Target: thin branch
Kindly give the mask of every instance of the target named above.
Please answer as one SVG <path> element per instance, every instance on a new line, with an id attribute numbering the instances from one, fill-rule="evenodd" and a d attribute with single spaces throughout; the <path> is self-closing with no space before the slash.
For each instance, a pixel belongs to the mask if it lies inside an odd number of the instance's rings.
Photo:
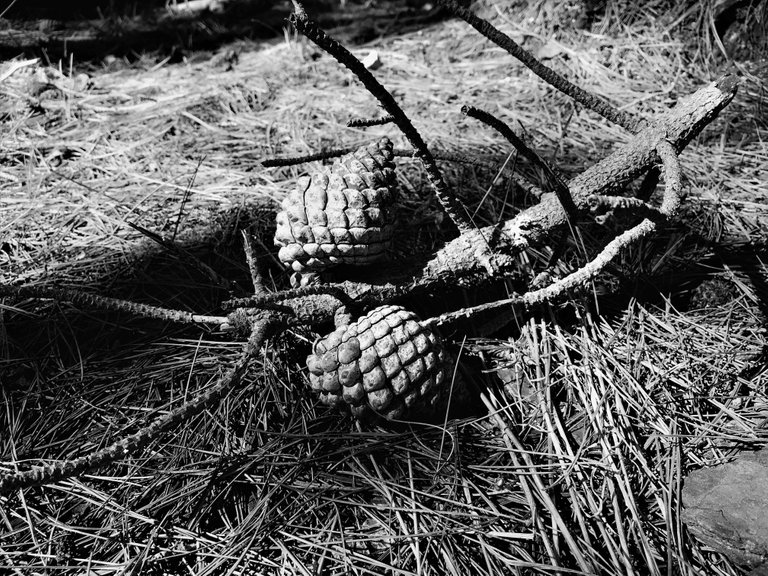
<path id="1" fill-rule="evenodd" d="M 244 229 L 242 232 L 245 257 L 248 265 L 254 290 L 254 294 L 258 295 L 267 293 L 266 289 L 263 282 L 263 276 L 259 267 L 257 259 L 255 255 L 251 234 Z"/>
<path id="2" fill-rule="evenodd" d="M 549 182 L 569 217 L 574 221 L 577 215 L 577 208 L 566 184 L 553 167 L 538 154 L 524 143 L 505 122 L 486 111 L 470 106 L 464 105 L 460 111 L 464 114 L 480 121 L 494 129 L 507 139 L 518 151 L 532 163 L 543 170 Z"/>
<path id="3" fill-rule="evenodd" d="M 639 198 L 626 196 L 592 195 L 587 200 L 591 212 L 595 213 L 603 211 L 610 212 L 617 210 L 631 210 L 633 213 L 638 214 L 653 220 L 657 220 L 665 218 L 660 209 Z"/>
<path id="4" fill-rule="evenodd" d="M 347 127 L 368 127 L 380 125 L 384 125 L 389 123 L 394 122 L 394 116 L 390 114 L 377 118 L 371 118 L 367 119 L 363 118 L 356 118 L 350 119 L 347 123 Z"/>
<path id="5" fill-rule="evenodd" d="M 222 303 L 223 309 L 240 308 L 255 308 L 260 306 L 282 302 L 286 300 L 301 298 L 314 295 L 325 294 L 331 295 L 344 305 L 354 307 L 354 301 L 344 290 L 337 285 L 329 284 L 317 284 L 265 294 L 258 294 L 252 297 L 232 299 Z"/>
<path id="6" fill-rule="evenodd" d="M 589 109 L 599 114 L 608 120 L 623 127 L 631 132 L 635 132 L 644 126 L 645 121 L 629 113 L 618 110 L 600 98 L 575 85 L 542 63 L 508 36 L 500 31 L 487 21 L 475 15 L 471 12 L 461 7 L 454 0 L 439 0 L 439 3 L 473 27 L 485 37 L 499 46 L 521 62 L 533 72 L 549 84 Z"/>
<path id="7" fill-rule="evenodd" d="M 318 160 L 324 160 L 341 156 L 348 153 L 355 151 L 358 147 L 347 147 L 345 148 L 340 148 L 327 150 L 316 153 L 306 155 L 277 158 L 269 158 L 261 160 L 260 162 L 264 168 L 290 166 Z"/>
<path id="8" fill-rule="evenodd" d="M 291 15 L 290 20 L 297 30 L 345 66 L 362 82 L 365 87 L 380 103 L 387 113 L 393 116 L 393 121 L 403 133 L 416 152 L 416 156 L 422 161 L 429 180 L 439 200 L 446 212 L 462 233 L 473 229 L 465 208 L 448 188 L 432 156 L 420 134 L 392 96 L 364 65 L 337 41 L 330 37 L 313 21 L 309 19 L 300 3 L 294 0 L 295 12 Z"/>
<path id="9" fill-rule="evenodd" d="M 73 289 L 43 287 L 37 286 L 20 286 L 0 285 L 0 297 L 10 296 L 20 298 L 41 298 L 72 302 L 76 304 L 104 310 L 123 311 L 136 316 L 188 324 L 214 324 L 219 325 L 227 321 L 227 317 L 201 315 L 179 310 L 170 309 L 92 294 Z"/>
<path id="10" fill-rule="evenodd" d="M 458 320 L 470 318 L 479 313 L 505 308 L 523 307 L 529 307 L 547 302 L 551 302 L 567 294 L 569 290 L 585 284 L 597 275 L 625 247 L 648 235 L 657 229 L 656 223 L 648 219 L 644 219 L 639 224 L 616 237 L 591 261 L 575 272 L 543 288 L 512 298 L 492 302 L 447 313 L 422 321 L 426 326 L 438 326 Z M 513 314 L 515 310 L 508 310 Z"/>
<path id="11" fill-rule="evenodd" d="M 667 140 L 661 140 L 657 145 L 656 150 L 663 163 L 663 168 L 665 184 L 665 188 L 662 203 L 660 210 L 665 216 L 670 217 L 676 213 L 681 203 L 682 175 L 682 171 L 678 155 L 671 143 Z"/>
<path id="12" fill-rule="evenodd" d="M 4 474 L 0 478 L 0 494 L 37 485 L 50 484 L 68 478 L 78 476 L 99 467 L 109 465 L 140 450 L 169 430 L 198 414 L 208 407 L 218 402 L 229 389 L 238 383 L 248 367 L 251 360 L 251 351 L 261 346 L 267 335 L 272 322 L 263 319 L 254 324 L 253 332 L 246 349 L 235 365 L 211 387 L 188 402 L 155 420 L 140 430 L 106 447 L 81 457 L 34 468 L 28 471 Z"/>
<path id="13" fill-rule="evenodd" d="M 324 151 L 319 153 L 298 156 L 294 156 L 267 158 L 259 162 L 266 168 L 273 167 L 282 167 L 296 165 L 313 161 L 334 158 L 347 154 L 357 149 L 357 147 L 349 147 Z M 494 171 L 498 169 L 497 164 L 459 153 L 435 151 L 431 153 L 435 160 L 452 162 L 471 165 Z M 416 155 L 416 151 L 412 149 L 400 148 L 393 149 L 393 156 L 413 159 Z"/>

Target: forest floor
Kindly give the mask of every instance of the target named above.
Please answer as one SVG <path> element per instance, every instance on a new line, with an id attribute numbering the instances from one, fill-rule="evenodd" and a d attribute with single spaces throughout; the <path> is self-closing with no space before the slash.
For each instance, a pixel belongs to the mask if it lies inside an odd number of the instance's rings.
<path id="1" fill-rule="evenodd" d="M 700 542 L 683 523 L 682 486 L 690 471 L 726 461 L 741 449 L 762 447 L 768 439 L 768 373 L 766 369 L 768 162 L 766 10 L 741 2 L 732 23 L 718 19 L 717 2 L 607 2 L 604 10 L 588 13 L 583 2 L 484 2 L 478 12 L 569 79 L 625 110 L 650 118 L 729 71 L 744 76 L 736 98 L 681 154 L 686 199 L 679 223 L 626 251 L 590 288 L 564 305 L 537 310 L 490 337 L 445 329 L 443 339 L 461 360 L 471 398 L 443 422 L 367 428 L 320 404 L 309 389 L 304 361 L 316 333 L 297 328 L 271 340 L 242 382 L 217 404 L 135 455 L 77 478 L 0 495 L 0 564 L 6 573 L 169 574 L 739 574 L 741 568 Z M 348 129 L 347 120 L 380 115 L 378 105 L 349 72 L 288 28 L 282 39 L 238 42 L 172 60 L 156 53 L 49 64 L 19 57 L 0 66 L 0 283 L 74 289 L 204 314 L 221 314 L 221 301 L 251 291 L 240 230 L 253 232 L 269 290 L 289 285 L 272 243 L 275 211 L 301 175 L 322 163 L 266 169 L 260 160 L 364 144 L 386 134 L 402 149 L 408 144 L 392 125 Z M 49 300 L 0 299 L 0 472 L 86 454 L 140 428 L 211 385 L 243 347 L 231 334 Z M 508 218 L 526 205 L 507 176 L 510 166 L 540 180 L 500 136 L 459 112 L 465 103 L 492 111 L 524 134 L 531 145 L 570 178 L 628 140 L 630 134 L 570 101 L 461 21 L 447 19 L 404 34 L 391 33 L 351 49 L 361 58 L 377 52 L 376 77 L 393 92 L 432 149 L 481 158 L 498 166 L 497 171 L 443 162 L 446 178 L 482 226 Z M 454 234 L 415 159 L 399 158 L 398 179 L 404 199 L 399 223 L 432 247 Z M 582 245 L 572 241 L 558 271 L 563 274 L 582 264 L 611 227 L 584 223 Z M 434 294 L 418 305 L 422 314 L 474 303 L 478 295 L 468 290 L 458 300 Z"/>

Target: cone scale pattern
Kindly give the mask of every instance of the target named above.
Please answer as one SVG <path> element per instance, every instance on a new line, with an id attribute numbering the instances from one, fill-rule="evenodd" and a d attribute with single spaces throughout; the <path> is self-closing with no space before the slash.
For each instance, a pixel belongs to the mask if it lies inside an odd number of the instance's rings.
<path id="1" fill-rule="evenodd" d="M 393 238 L 397 193 L 391 141 L 386 137 L 377 142 L 364 147 L 335 161 L 329 172 L 319 172 L 300 178 L 295 189 L 282 203 L 282 210 L 278 213 L 275 243 L 279 248 L 279 259 L 298 273 L 315 273 L 337 264 L 366 265 L 383 258 Z"/>
<path id="2" fill-rule="evenodd" d="M 315 342 L 312 353 L 307 359 L 311 385 L 324 404 L 337 407 L 347 406 L 355 417 L 366 420 L 380 416 L 390 420 L 403 418 L 406 414 L 433 409 L 438 402 L 446 375 L 446 355 L 436 334 L 420 323 L 416 315 L 398 306 L 386 305 L 375 309 L 351 324 L 338 328 L 331 334 Z"/>

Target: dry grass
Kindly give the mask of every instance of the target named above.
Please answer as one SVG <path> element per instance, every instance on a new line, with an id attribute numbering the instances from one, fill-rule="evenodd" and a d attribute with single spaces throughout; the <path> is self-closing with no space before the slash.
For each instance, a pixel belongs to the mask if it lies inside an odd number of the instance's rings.
<path id="1" fill-rule="evenodd" d="M 765 282 L 762 254 L 748 244 L 766 245 L 762 228 L 768 150 L 762 104 L 765 52 L 738 53 L 737 66 L 752 75 L 731 105 L 681 157 L 689 194 L 685 224 L 633 249 L 587 294 L 567 306 L 527 317 L 502 340 L 468 340 L 462 352 L 475 410 L 442 424 L 365 429 L 317 404 L 308 391 L 302 363 L 314 334 L 295 330 L 271 341 L 241 386 L 210 410 L 137 456 L 83 478 L 0 497 L 0 563 L 9 573 L 306 574 L 700 573 L 737 574 L 727 560 L 705 549 L 680 525 L 680 486 L 690 468 L 722 461 L 736 448 L 763 444 L 768 400 L 763 366 Z M 405 144 L 389 127 L 346 129 L 348 118 L 377 116 L 375 101 L 329 58 L 289 34 L 275 43 L 235 45 L 170 66 L 147 55 L 134 64 L 48 68 L 34 62 L 5 62 L 0 73 L 0 276 L 2 281 L 74 287 L 202 313 L 216 313 L 221 299 L 249 292 L 239 230 L 247 227 L 261 237 L 269 287 L 285 287 L 287 275 L 272 263 L 271 212 L 306 167 L 263 170 L 257 159 L 362 143 L 384 133 Z M 0 460 L 3 469 L 79 455 L 132 431 L 210 384 L 241 347 L 224 336 L 56 303 L 8 302 L 0 304 Z M 628 137 L 617 128 L 579 109 L 458 21 L 448 21 L 412 34 L 382 38 L 355 51 L 378 50 L 384 66 L 376 73 L 397 96 L 431 146 L 504 162 L 510 149 L 497 135 L 458 113 L 462 103 L 487 108 L 524 130 L 537 149 L 572 176 Z M 510 9 L 483 8 L 496 24 L 535 52 L 546 45 L 550 64 L 582 86 L 649 117 L 728 69 L 711 36 L 712 4 L 692 3 L 690 9 L 616 0 L 588 32 L 566 26 L 557 2 L 527 2 Z M 504 177 L 491 186 L 494 174 L 445 164 L 447 176 L 477 213 L 480 225 L 517 211 Z M 440 231 L 440 214 L 417 164 L 403 159 L 399 176 L 408 200 L 405 223 L 435 237 Z M 175 240 L 176 250 L 160 248 L 129 225 L 136 224 Z M 464 336 L 449 333 L 458 352 Z"/>

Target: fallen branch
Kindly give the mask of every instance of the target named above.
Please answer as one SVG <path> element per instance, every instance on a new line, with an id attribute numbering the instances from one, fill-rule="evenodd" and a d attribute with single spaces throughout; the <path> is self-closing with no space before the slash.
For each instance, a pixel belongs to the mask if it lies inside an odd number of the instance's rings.
<path id="1" fill-rule="evenodd" d="M 450 194 L 429 150 L 409 119 L 387 91 L 351 54 L 315 26 L 298 5 L 293 20 L 297 28 L 353 71 L 379 101 L 411 143 L 424 166 L 436 194 L 459 227 L 460 237 L 448 242 L 433 255 L 416 255 L 407 262 L 365 271 L 365 281 L 306 287 L 265 295 L 260 273 L 252 260 L 251 270 L 256 294 L 251 299 L 230 301 L 237 308 L 226 317 L 196 315 L 66 290 L 29 287 L 0 287 L 0 296 L 31 297 L 53 297 L 102 308 L 128 311 L 137 315 L 180 322 L 210 322 L 229 325 L 250 335 L 240 361 L 209 390 L 132 435 L 89 455 L 24 472 L 0 475 L 0 492 L 60 480 L 115 461 L 143 447 L 168 430 L 212 405 L 238 380 L 272 328 L 294 324 L 317 325 L 337 320 L 348 321 L 350 307 L 370 308 L 395 299 L 407 299 L 423 291 L 443 286 L 477 285 L 494 278 L 507 277 L 516 273 L 519 252 L 554 240 L 569 222 L 562 194 L 541 194 L 540 202 L 499 225 L 472 230 L 460 203 Z M 593 260 L 571 274 L 551 284 L 520 296 L 444 313 L 421 323 L 428 328 L 487 312 L 513 309 L 517 306 L 532 306 L 564 297 L 571 290 L 585 285 L 627 246 L 656 231 L 676 212 L 681 200 L 681 171 L 678 154 L 730 101 L 736 92 L 737 78 L 727 76 L 680 101 L 676 107 L 642 126 L 632 139 L 604 159 L 561 186 L 571 194 L 569 211 L 576 215 L 590 210 L 595 198 L 610 198 L 660 161 L 666 185 L 658 218 L 648 218 L 612 239 Z M 612 119 L 628 127 L 633 117 L 616 117 Z M 328 361 L 335 371 L 338 361 L 331 354 Z M 611 117 L 611 108 L 593 108 Z M 362 383 L 355 381 L 353 385 L 362 390 Z"/>
<path id="2" fill-rule="evenodd" d="M 57 482 L 72 477 L 78 476 L 98 467 L 108 465 L 133 454 L 145 447 L 169 430 L 201 412 L 218 401 L 230 389 L 238 383 L 247 369 L 254 353 L 262 345 L 274 323 L 274 318 L 267 317 L 257 320 L 252 326 L 252 333 L 243 353 L 234 366 L 230 369 L 209 389 L 175 409 L 155 420 L 137 432 L 121 439 L 104 448 L 81 457 L 36 467 L 31 470 L 0 475 L 0 494 L 13 490 Z"/>

